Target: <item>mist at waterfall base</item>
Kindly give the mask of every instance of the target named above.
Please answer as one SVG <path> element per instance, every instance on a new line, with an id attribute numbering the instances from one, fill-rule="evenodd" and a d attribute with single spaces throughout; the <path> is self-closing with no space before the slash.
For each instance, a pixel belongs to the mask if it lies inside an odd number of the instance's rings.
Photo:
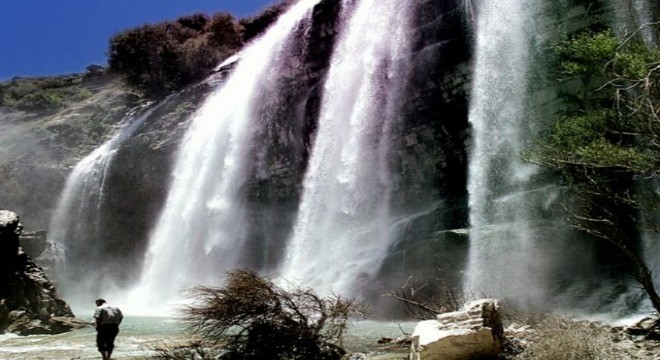
<path id="1" fill-rule="evenodd" d="M 123 194 L 103 194 L 103 174 L 120 165 L 106 157 L 121 141 L 102 146 L 74 169 L 56 213 L 79 214 L 71 223 L 56 215 L 49 230 L 51 241 L 62 251 L 58 265 L 58 288 L 77 313 L 90 313 L 94 297 L 102 296 L 131 314 L 162 315 L 181 304 L 182 291 L 195 284 L 220 285 L 223 273 L 234 268 L 253 268 L 282 282 L 310 286 L 324 295 L 332 293 L 364 299 L 383 313 L 397 306 L 381 296 L 399 288 L 410 277 L 424 287 L 442 273 L 450 287 L 463 290 L 467 297 L 494 296 L 523 307 L 625 315 L 639 307 L 639 295 L 615 267 L 604 267 L 594 244 L 561 225 L 560 203 L 564 195 L 553 179 L 537 167 L 521 162 L 519 155 L 542 128 L 552 101 L 541 100 L 533 84 L 543 71 L 538 50 L 547 40 L 541 34 L 550 27 L 538 13 L 562 14 L 566 9 L 549 10 L 541 1 L 502 2 L 474 1 L 417 2 L 393 0 L 300 1 L 290 8 L 263 36 L 247 46 L 230 76 L 222 81 L 193 115 L 174 160 L 167 198 L 150 234 L 144 255 L 139 253 L 134 279 L 116 279 L 117 268 L 127 267 L 128 261 L 107 263 L 102 250 L 114 245 L 94 243 L 95 226 L 103 217 L 103 199 Z M 468 36 L 471 30 L 475 41 L 470 50 L 455 39 Z M 127 127 L 118 131 L 122 140 L 134 133 Z M 470 77 L 460 69 L 468 62 Z M 320 12 L 328 24 L 318 25 Z M 466 84 L 449 80 L 463 76 Z M 131 121 L 138 128 L 142 118 Z"/>
<path id="2" fill-rule="evenodd" d="M 564 19 L 553 19 L 539 14 L 559 14 L 567 12 L 559 5 L 536 0 L 515 2 L 481 3 L 478 7 L 478 20 L 469 118 L 473 133 L 473 144 L 469 168 L 470 248 L 464 292 L 486 294 L 512 302 L 524 308 L 542 307 L 548 309 L 585 314 L 606 313 L 614 317 L 629 315 L 632 308 L 642 312 L 649 310 L 649 303 L 644 304 L 642 293 L 626 274 L 625 267 L 616 261 L 616 256 L 603 254 L 602 243 L 596 244 L 581 233 L 570 229 L 564 223 L 567 214 L 561 210 L 568 197 L 557 180 L 537 166 L 523 161 L 521 156 L 533 146 L 533 141 L 552 124 L 546 120 L 555 118 L 561 105 L 560 90 L 548 84 L 548 62 L 540 49 L 550 49 L 550 42 L 557 39 Z"/>
<path id="3" fill-rule="evenodd" d="M 104 214 L 105 197 L 113 196 L 106 191 L 106 181 L 118 148 L 165 102 L 161 104 L 134 109 L 122 120 L 116 133 L 106 142 L 80 161 L 75 167 L 68 178 L 53 215 L 49 229 L 48 240 L 51 246 L 52 256 L 59 286 L 61 293 L 71 299 L 73 307 L 87 307 L 84 303 L 90 303 L 89 294 L 100 293 L 101 289 L 117 289 L 115 282 L 116 270 L 121 264 L 107 262 L 106 252 L 111 244 L 97 244 L 98 239 L 105 238 L 100 234 L 101 230 L 110 228 L 104 223 L 111 221 Z"/>

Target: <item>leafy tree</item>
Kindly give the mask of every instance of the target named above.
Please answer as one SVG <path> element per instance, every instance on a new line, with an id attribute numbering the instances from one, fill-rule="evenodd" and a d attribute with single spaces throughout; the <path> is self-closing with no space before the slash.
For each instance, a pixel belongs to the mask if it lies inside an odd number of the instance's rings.
<path id="1" fill-rule="evenodd" d="M 219 59 L 227 56 L 229 51 L 223 52 L 219 49 L 211 46 L 208 36 L 199 36 L 187 40 L 176 49 L 177 57 L 176 67 L 181 74 L 185 74 L 185 79 L 176 84 L 176 89 L 189 83 L 188 79 L 193 80 L 201 79 L 208 75 L 209 70 L 216 66 Z"/>
<path id="2" fill-rule="evenodd" d="M 233 16 L 227 13 L 218 13 L 213 16 L 208 24 L 207 29 L 209 33 L 211 43 L 217 47 L 225 47 L 229 49 L 235 49 L 242 45 L 242 42 L 238 24 Z"/>
<path id="3" fill-rule="evenodd" d="M 126 30 L 112 37 L 110 41 L 108 60 L 110 70 L 121 75 L 127 84 L 140 90 L 150 97 L 162 97 L 208 75 L 209 71 L 221 60 L 232 54 L 241 44 L 235 20 L 229 15 L 215 16 L 211 19 L 202 14 L 196 14 L 173 20 Z M 224 28 L 220 29 L 219 19 L 223 20 Z"/>
<path id="4" fill-rule="evenodd" d="M 192 15 L 181 17 L 176 20 L 181 25 L 186 28 L 191 29 L 199 33 L 204 32 L 206 27 L 209 22 L 209 18 L 206 14 L 198 13 Z"/>
<path id="5" fill-rule="evenodd" d="M 189 295 L 195 304 L 184 308 L 184 318 L 193 332 L 211 343 L 220 344 L 224 351 L 219 358 L 227 360 L 296 359 L 305 360 L 309 359 L 328 360 L 341 359 L 345 353 L 341 346 L 341 339 L 350 318 L 365 316 L 365 308 L 353 300 L 345 300 L 338 296 L 320 297 L 311 290 L 298 288 L 288 291 L 276 286 L 272 280 L 258 276 L 255 272 L 246 270 L 228 272 L 225 287 L 196 286 Z"/>
<path id="6" fill-rule="evenodd" d="M 568 189 L 575 195 L 567 206 L 571 226 L 610 244 L 628 267 L 632 275 L 642 286 L 656 311 L 660 312 L 660 297 L 655 288 L 650 269 L 640 254 L 639 245 L 640 230 L 652 229 L 655 225 L 644 221 L 642 214 L 657 210 L 657 194 L 640 194 L 642 180 L 652 178 L 660 173 L 660 52 L 656 49 L 649 49 L 636 39 L 634 34 L 623 40 L 619 39 L 608 29 L 599 31 L 584 31 L 556 46 L 557 68 L 563 83 L 579 84 L 567 103 L 567 108 L 550 132 L 528 156 L 528 160 L 553 168 L 560 175 Z"/>
<path id="7" fill-rule="evenodd" d="M 176 59 L 174 37 L 169 34 L 169 29 L 178 29 L 180 25 L 169 23 L 162 23 L 157 26 L 147 25 L 125 31 L 116 35 L 111 39 L 108 57 L 110 70 L 122 75 L 127 83 L 151 95 L 157 95 L 166 94 L 172 86 L 171 82 L 175 76 L 170 73 L 172 59 Z"/>
<path id="8" fill-rule="evenodd" d="M 72 102 L 85 99 L 92 95 L 90 91 L 81 86 L 70 77 L 61 76 L 59 77 L 33 78 L 29 79 L 16 78 L 0 87 L 0 105 L 25 110 L 45 112 L 53 112 Z"/>

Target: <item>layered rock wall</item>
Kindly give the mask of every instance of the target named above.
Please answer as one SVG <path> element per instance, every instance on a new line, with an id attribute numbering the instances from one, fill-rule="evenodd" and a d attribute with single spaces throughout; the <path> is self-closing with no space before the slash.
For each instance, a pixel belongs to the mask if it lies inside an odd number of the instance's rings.
<path id="1" fill-rule="evenodd" d="M 48 279 L 42 269 L 35 264 L 27 254 L 23 252 L 19 244 L 19 236 L 22 230 L 17 213 L 5 210 L 0 210 L 0 334 L 8 331 L 22 335 L 39 334 L 53 334 L 63 332 L 86 325 L 81 321 L 76 319 L 68 305 L 59 298 L 53 285 Z"/>

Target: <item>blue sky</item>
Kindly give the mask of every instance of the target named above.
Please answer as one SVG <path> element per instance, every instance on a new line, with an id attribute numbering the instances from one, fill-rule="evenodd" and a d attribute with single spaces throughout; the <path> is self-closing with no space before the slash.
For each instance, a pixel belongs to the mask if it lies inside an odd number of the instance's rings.
<path id="1" fill-rule="evenodd" d="M 105 64 L 107 47 L 111 36 L 119 31 L 144 24 L 174 19 L 181 16 L 198 12 L 210 14 L 223 11 L 231 13 L 240 18 L 253 15 L 278 0 L 0 0 L 0 81 L 9 79 L 15 76 L 29 76 L 56 75 L 83 72 L 86 66 L 93 63 Z"/>

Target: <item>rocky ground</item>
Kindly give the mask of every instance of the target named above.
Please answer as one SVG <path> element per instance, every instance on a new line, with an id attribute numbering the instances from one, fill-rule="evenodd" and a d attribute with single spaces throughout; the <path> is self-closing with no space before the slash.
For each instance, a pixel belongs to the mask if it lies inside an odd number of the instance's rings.
<path id="1" fill-rule="evenodd" d="M 612 326 L 592 321 L 580 321 L 557 317 L 546 317 L 542 319 L 533 319 L 526 322 L 510 322 L 505 329 L 506 345 L 499 359 L 512 360 L 582 360 L 588 359 L 599 360 L 660 360 L 660 326 L 656 323 L 657 319 L 650 318 L 640 321 L 636 326 Z M 350 360 L 408 360 L 410 341 L 407 336 L 403 336 L 395 339 L 382 339 L 381 349 L 368 353 L 351 354 Z"/>
<path id="2" fill-rule="evenodd" d="M 504 330 L 507 342 L 503 359 L 603 359 L 614 360 L 621 359 L 660 360 L 660 325 L 657 318 L 647 318 L 632 326 L 612 326 L 595 322 L 579 321 L 556 317 L 550 317 L 530 324 L 512 323 Z"/>
<path id="3" fill-rule="evenodd" d="M 6 210 L 0 210 L 0 334 L 7 332 L 22 335 L 47 334 L 56 334 L 65 332 L 85 326 L 84 322 L 75 318 L 68 304 L 58 296 L 53 285 L 48 279 L 43 271 L 21 248 L 19 238 L 22 230 L 22 226 L 16 213 Z"/>

